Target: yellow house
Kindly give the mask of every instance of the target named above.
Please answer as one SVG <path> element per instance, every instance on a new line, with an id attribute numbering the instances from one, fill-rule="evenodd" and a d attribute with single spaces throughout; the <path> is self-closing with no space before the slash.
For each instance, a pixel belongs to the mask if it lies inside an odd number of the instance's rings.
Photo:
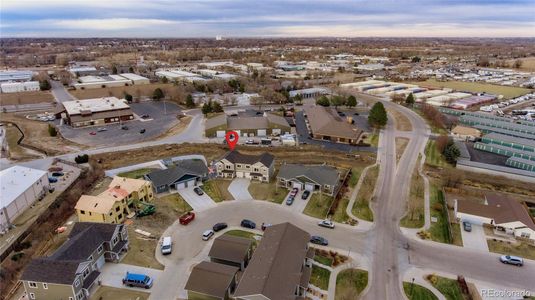
<path id="1" fill-rule="evenodd" d="M 126 218 L 130 214 L 134 211 L 134 207 L 137 201 L 151 202 L 154 198 L 151 182 L 140 179 L 134 179 L 119 177 L 114 177 L 107 190 L 96 196 L 83 195 L 76 204 L 75 208 L 80 222 L 93 222 L 116 223 L 122 223 Z"/>

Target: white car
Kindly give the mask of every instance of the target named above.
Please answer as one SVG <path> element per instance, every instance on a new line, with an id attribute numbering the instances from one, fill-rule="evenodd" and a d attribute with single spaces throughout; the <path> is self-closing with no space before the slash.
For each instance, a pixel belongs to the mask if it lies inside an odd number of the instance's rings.
<path id="1" fill-rule="evenodd" d="M 323 220 L 318 223 L 319 226 L 329 228 L 334 229 L 335 225 L 331 220 L 325 219 L 327 220 Z"/>
<path id="2" fill-rule="evenodd" d="M 205 230 L 207 231 L 203 232 L 202 236 L 202 240 L 207 241 L 214 235 L 214 231 L 212 230 Z"/>

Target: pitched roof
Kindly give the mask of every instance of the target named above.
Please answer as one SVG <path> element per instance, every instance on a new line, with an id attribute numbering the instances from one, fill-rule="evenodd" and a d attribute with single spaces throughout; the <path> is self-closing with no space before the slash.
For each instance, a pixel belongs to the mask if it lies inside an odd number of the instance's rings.
<path id="1" fill-rule="evenodd" d="M 184 289 L 220 298 L 225 298 L 226 292 L 239 268 L 212 262 L 203 261 L 194 267 Z"/>
<path id="2" fill-rule="evenodd" d="M 283 117 L 273 114 L 260 112 L 260 114 L 254 110 L 248 110 L 244 111 L 238 112 L 238 116 L 229 116 L 225 114 L 220 115 L 206 120 L 205 126 L 207 129 L 217 127 L 226 124 L 228 129 L 233 130 L 258 129 L 266 129 L 273 125 L 278 126 L 290 127 L 288 121 Z"/>
<path id="3" fill-rule="evenodd" d="M 321 106 L 311 106 L 304 109 L 313 134 L 318 134 L 328 136 L 332 136 L 353 139 L 358 139 L 363 131 L 353 126 L 339 117 L 333 108 L 328 108 Z"/>
<path id="4" fill-rule="evenodd" d="M 142 189 L 146 184 L 150 184 L 151 183 L 147 181 L 142 179 L 136 179 L 124 177 L 114 176 L 112 181 L 109 185 L 109 188 L 113 188 L 118 187 L 125 190 L 129 193 Z"/>
<path id="5" fill-rule="evenodd" d="M 228 117 L 227 119 L 228 129 L 236 130 L 253 129 L 267 129 L 269 126 L 268 119 L 264 117 L 260 116 L 261 117 Z"/>
<path id="6" fill-rule="evenodd" d="M 235 150 L 226 153 L 226 155 L 221 159 L 225 159 L 234 164 L 237 163 L 250 164 L 254 164 L 257 162 L 261 162 L 264 166 L 269 166 L 274 162 L 274 157 L 272 154 L 265 152 L 259 155 L 249 155 L 243 154 Z"/>
<path id="7" fill-rule="evenodd" d="M 228 235 L 222 235 L 215 239 L 211 248 L 208 255 L 212 258 L 220 259 L 228 261 L 237 262 L 242 262 L 247 254 L 251 246 L 252 242 L 250 239 Z"/>
<path id="8" fill-rule="evenodd" d="M 189 160 L 183 160 L 175 162 L 175 167 L 170 168 L 161 170 L 156 170 L 146 175 L 153 183 L 156 186 L 168 185 L 174 183 L 185 175 L 190 175 L 204 177 L 208 172 L 207 166 L 202 160 L 194 159 Z"/>
<path id="9" fill-rule="evenodd" d="M 337 169 L 333 167 L 325 165 L 312 165 L 290 164 L 286 164 L 281 166 L 279 172 L 277 176 L 283 178 L 287 180 L 294 179 L 304 182 L 308 182 L 307 178 L 318 184 L 325 185 L 335 186 L 338 182 L 339 177 L 339 173 Z M 304 176 L 305 178 L 301 178 Z"/>
<path id="10" fill-rule="evenodd" d="M 73 284 L 81 261 L 75 261 L 69 260 L 59 261 L 45 257 L 43 258 L 36 258 L 31 260 L 26 267 L 21 277 L 21 280 L 30 281 L 51 283 L 60 284 Z"/>
<path id="11" fill-rule="evenodd" d="M 303 264 L 308 251 L 309 234 L 301 229 L 289 223 L 282 223 L 267 228 L 261 241 L 254 253 L 249 265 L 246 269 L 235 292 L 235 297 L 241 297 L 249 295 L 257 295 L 261 294 L 270 299 L 284 300 L 295 299 L 295 289 L 300 284 L 302 275 Z"/>
<path id="12" fill-rule="evenodd" d="M 463 213 L 485 217 L 494 220 L 496 225 L 518 221 L 535 231 L 535 224 L 526 209 L 522 204 L 515 200 L 503 195 L 493 194 L 488 194 L 484 196 L 487 200 L 487 204 L 482 204 L 461 200 L 457 200 L 457 211 Z"/>
<path id="13" fill-rule="evenodd" d="M 80 210 L 88 211 L 103 214 L 107 214 L 112 208 L 116 201 L 119 201 L 124 198 L 124 196 L 120 196 L 117 198 L 113 196 L 109 195 L 100 195 L 96 196 L 88 195 L 82 195 L 76 204 L 75 209 Z"/>

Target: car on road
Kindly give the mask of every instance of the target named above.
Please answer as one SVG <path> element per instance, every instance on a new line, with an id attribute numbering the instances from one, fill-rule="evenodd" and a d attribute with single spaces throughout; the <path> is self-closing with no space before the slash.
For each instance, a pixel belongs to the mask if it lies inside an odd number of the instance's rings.
<path id="1" fill-rule="evenodd" d="M 99 128 L 98 127 L 97 132 L 102 132 L 107 131 L 107 128 L 103 127 Z"/>
<path id="2" fill-rule="evenodd" d="M 218 232 L 222 230 L 227 228 L 228 227 L 227 223 L 222 222 L 220 223 L 216 223 L 212 228 L 214 232 Z"/>
<path id="3" fill-rule="evenodd" d="M 311 236 L 310 241 L 311 243 L 319 245 L 327 246 L 328 244 L 328 240 L 320 236 Z"/>
<path id="4" fill-rule="evenodd" d="M 187 212 L 187 213 L 179 217 L 179 223 L 183 225 L 187 225 L 188 224 L 195 219 L 195 213 L 191 212 Z"/>
<path id="5" fill-rule="evenodd" d="M 306 190 L 305 190 L 302 195 L 301 199 L 303 200 L 307 200 L 310 194 L 310 191 Z"/>
<path id="6" fill-rule="evenodd" d="M 143 119 L 147 119 L 150 118 L 150 115 L 146 114 L 145 114 L 141 115 L 142 120 Z"/>
<path id="7" fill-rule="evenodd" d="M 197 187 L 196 186 L 193 190 L 197 195 L 202 196 L 204 193 L 201 188 Z"/>
<path id="8" fill-rule="evenodd" d="M 121 128 L 123 130 L 128 130 L 129 129 L 128 126 L 124 125 L 122 125 Z"/>
<path id="9" fill-rule="evenodd" d="M 466 221 L 463 221 L 463 229 L 468 232 L 471 232 L 472 231 L 472 227 L 470 222 Z"/>
<path id="10" fill-rule="evenodd" d="M 286 202 L 286 203 L 288 206 L 292 205 L 295 198 L 295 197 L 290 195 L 287 199 Z"/>
<path id="11" fill-rule="evenodd" d="M 167 236 L 163 238 L 161 246 L 161 252 L 164 256 L 165 255 L 171 254 L 172 250 L 172 238 L 169 236 Z"/>
<path id="12" fill-rule="evenodd" d="M 262 223 L 261 227 L 262 231 L 265 231 L 267 228 L 272 226 L 272 224 L 270 223 Z"/>
<path id="13" fill-rule="evenodd" d="M 91 135 L 96 135 L 97 133 L 93 131 L 88 133 Z"/>
<path id="14" fill-rule="evenodd" d="M 141 287 L 147 289 L 151 288 L 153 284 L 153 279 L 150 277 L 146 275 L 142 274 L 131 273 L 127 272 L 125 277 L 122 280 L 123 285 L 125 285 L 131 287 Z"/>
<path id="15" fill-rule="evenodd" d="M 254 229 L 256 228 L 256 224 L 252 221 L 247 219 L 243 219 L 240 224 L 241 226 L 245 228 Z"/>
<path id="16" fill-rule="evenodd" d="M 202 236 L 202 240 L 207 241 L 215 234 L 213 230 L 209 229 L 211 230 L 207 230 L 203 232 Z"/>
<path id="17" fill-rule="evenodd" d="M 54 172 L 53 171 L 52 176 L 56 177 L 60 177 L 65 175 L 64 174 L 63 172 Z"/>
<path id="18" fill-rule="evenodd" d="M 335 223 L 330 220 L 326 219 L 324 220 L 323 220 L 319 222 L 318 221 L 318 225 L 321 227 L 324 227 L 334 229 L 335 227 Z"/>
<path id="19" fill-rule="evenodd" d="M 144 128 L 140 130 L 140 134 L 144 134 L 146 131 Z"/>
<path id="20" fill-rule="evenodd" d="M 523 258 L 515 256 L 508 255 L 504 255 L 499 258 L 502 263 L 507 264 L 515 265 L 521 267 L 519 266 L 523 266 Z"/>

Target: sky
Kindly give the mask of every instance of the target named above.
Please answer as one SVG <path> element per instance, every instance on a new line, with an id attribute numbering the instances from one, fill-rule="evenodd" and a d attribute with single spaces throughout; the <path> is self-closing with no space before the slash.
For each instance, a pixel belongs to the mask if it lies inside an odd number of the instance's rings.
<path id="1" fill-rule="evenodd" d="M 198 0 L 0 0 L 0 37 L 138 37 L 143 38 L 170 37 L 214 37 L 218 35 L 225 37 L 535 37 L 535 0 L 475 0 L 471 1 L 451 0 L 411 0 L 407 1 L 385 0 L 370 1 L 350 0 Z"/>

